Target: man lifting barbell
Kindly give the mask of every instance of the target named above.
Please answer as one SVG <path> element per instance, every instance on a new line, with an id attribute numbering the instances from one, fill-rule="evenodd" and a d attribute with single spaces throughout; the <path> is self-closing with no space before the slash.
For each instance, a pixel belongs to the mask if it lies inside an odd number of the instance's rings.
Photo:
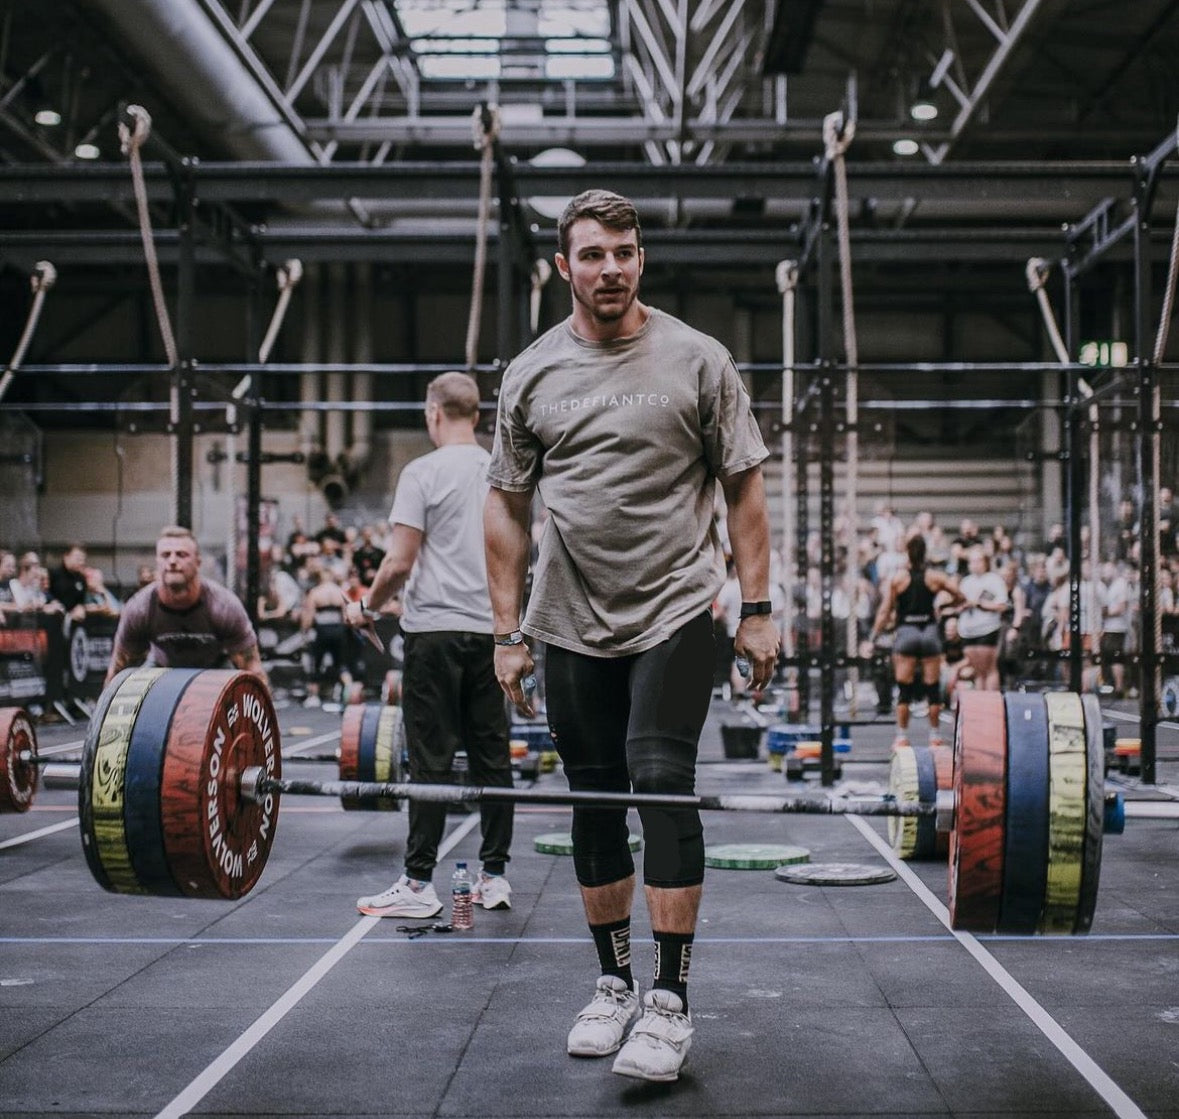
<path id="1" fill-rule="evenodd" d="M 168 526 L 161 531 L 156 543 L 156 571 L 154 581 L 138 590 L 124 606 L 115 637 L 105 682 L 109 684 L 119 672 L 131 665 L 146 664 L 166 667 L 211 668 L 231 663 L 235 668 L 255 674 L 268 683 L 259 652 L 257 638 L 244 607 L 232 591 L 201 576 L 201 552 L 192 530 L 181 526 Z"/>

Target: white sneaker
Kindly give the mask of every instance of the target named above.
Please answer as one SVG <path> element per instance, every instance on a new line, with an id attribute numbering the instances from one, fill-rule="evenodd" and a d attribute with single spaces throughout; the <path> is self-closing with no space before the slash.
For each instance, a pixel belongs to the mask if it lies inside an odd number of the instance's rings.
<path id="1" fill-rule="evenodd" d="M 491 875 L 481 872 L 475 883 L 472 894 L 472 903 L 481 905 L 486 910 L 511 909 L 511 886 L 503 875 Z"/>
<path id="2" fill-rule="evenodd" d="M 683 1002 L 676 993 L 658 988 L 648 992 L 643 999 L 643 1013 L 615 1060 L 612 1071 L 617 1074 L 657 1082 L 677 1080 L 690 1047 L 693 1030 L 690 1015 L 683 1013 Z"/>
<path id="3" fill-rule="evenodd" d="M 567 1039 L 567 1051 L 571 1056 L 598 1057 L 616 1052 L 620 1047 L 627 1028 L 640 1012 L 640 1002 L 637 992 L 630 990 L 625 981 L 616 976 L 604 975 L 597 979 L 595 995 L 590 1003 L 579 1012 Z"/>
<path id="4" fill-rule="evenodd" d="M 429 918 L 439 915 L 443 908 L 432 884 L 427 882 L 419 889 L 414 889 L 406 876 L 402 875 L 393 885 L 379 894 L 362 897 L 357 900 L 357 908 L 363 914 L 376 917 Z"/>

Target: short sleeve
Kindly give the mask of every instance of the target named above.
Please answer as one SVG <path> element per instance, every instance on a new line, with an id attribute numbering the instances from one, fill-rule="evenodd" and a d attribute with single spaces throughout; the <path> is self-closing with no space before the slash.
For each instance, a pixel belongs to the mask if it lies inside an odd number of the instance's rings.
<path id="1" fill-rule="evenodd" d="M 769 456 L 752 408 L 750 397 L 730 356 L 722 350 L 715 362 L 711 362 L 703 375 L 706 383 L 702 385 L 700 399 L 702 432 L 706 457 L 713 472 L 719 479 L 726 479 L 757 465 Z"/>
<path id="2" fill-rule="evenodd" d="M 410 528 L 425 532 L 427 505 L 425 490 L 420 472 L 414 468 L 416 464 L 412 463 L 404 468 L 398 481 L 391 511 L 388 518 L 390 524 L 403 524 Z"/>
<path id="3" fill-rule="evenodd" d="M 257 644 L 257 638 L 244 608 L 238 600 L 234 599 L 231 605 L 237 609 L 229 609 L 227 620 L 227 631 L 224 641 L 224 646 L 227 653 L 234 654 L 244 653 Z"/>
<path id="4" fill-rule="evenodd" d="M 511 366 L 505 374 L 497 409 L 497 420 L 487 477 L 491 486 L 503 490 L 519 492 L 530 490 L 536 483 L 541 470 L 542 448 L 538 440 L 525 421 L 525 410 L 519 378 L 513 378 Z"/>

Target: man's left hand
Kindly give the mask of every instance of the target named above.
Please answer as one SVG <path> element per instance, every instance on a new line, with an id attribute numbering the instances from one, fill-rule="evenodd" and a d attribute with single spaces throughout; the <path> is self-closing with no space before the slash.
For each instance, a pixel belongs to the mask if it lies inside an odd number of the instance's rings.
<path id="1" fill-rule="evenodd" d="M 780 646 L 780 640 L 776 624 L 771 615 L 751 615 L 740 622 L 734 641 L 734 651 L 736 655 L 745 659 L 750 665 L 750 687 L 755 690 L 762 690 L 767 687 L 773 678 Z"/>

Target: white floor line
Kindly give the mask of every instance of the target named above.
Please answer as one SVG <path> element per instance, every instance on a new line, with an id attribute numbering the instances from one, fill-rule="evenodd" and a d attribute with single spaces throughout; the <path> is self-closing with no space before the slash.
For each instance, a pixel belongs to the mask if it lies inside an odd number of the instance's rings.
<path id="1" fill-rule="evenodd" d="M 845 817 L 885 859 L 898 875 L 979 964 L 1101 1097 L 1119 1119 L 1146 1119 L 1145 1114 L 1028 992 L 971 934 L 951 929 L 948 909 L 904 862 L 898 858 L 892 848 L 865 820 L 850 815 Z"/>
<path id="2" fill-rule="evenodd" d="M 26 834 L 0 842 L 0 849 L 14 847 L 78 825 L 78 820 L 76 816 L 71 819 L 47 826 Z"/>
<path id="3" fill-rule="evenodd" d="M 1102 716 L 1125 722 L 1140 723 L 1141 719 L 1139 714 L 1121 711 L 1109 708 L 1102 708 Z M 1159 719 L 1156 723 L 1156 727 L 1161 728 L 1175 729 L 1179 728 L 1179 722 L 1169 719 Z"/>
<path id="4" fill-rule="evenodd" d="M 209 1065 L 177 1096 L 157 1114 L 156 1119 L 176 1119 L 189 1113 L 282 1019 L 291 1010 L 371 931 L 380 925 L 383 918 L 364 916 L 260 1017 Z M 481 821 L 478 812 L 468 815 L 440 844 L 437 856 L 440 860 Z"/>
<path id="5" fill-rule="evenodd" d="M 312 738 L 292 744 L 282 751 L 282 757 L 297 757 L 300 751 L 340 739 L 341 732 L 338 730 L 316 736 Z"/>
<path id="6" fill-rule="evenodd" d="M 65 753 L 69 753 L 77 750 L 84 746 L 85 739 L 60 744 L 50 747 L 42 746 L 38 746 L 37 754 L 41 757 L 50 757 Z"/>

